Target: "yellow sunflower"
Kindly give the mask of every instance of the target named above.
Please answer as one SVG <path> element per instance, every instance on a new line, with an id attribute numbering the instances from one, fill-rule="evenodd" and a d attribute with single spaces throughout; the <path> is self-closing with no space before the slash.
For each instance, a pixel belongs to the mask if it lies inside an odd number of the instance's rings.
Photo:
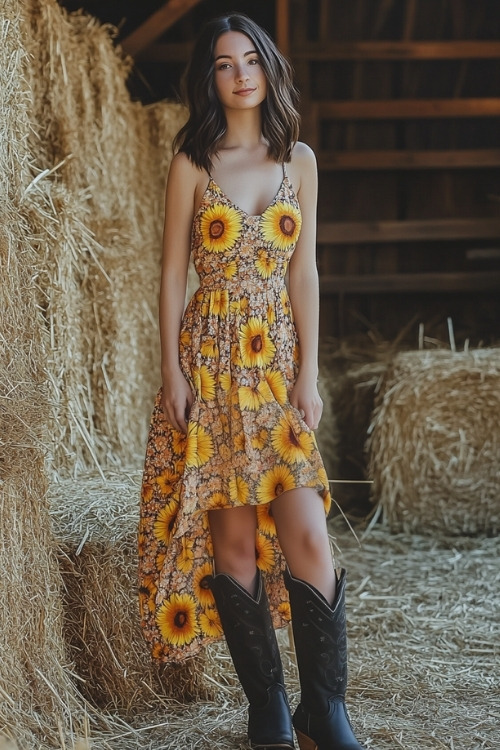
<path id="1" fill-rule="evenodd" d="M 213 575 L 212 565 L 210 562 L 206 562 L 195 570 L 193 580 L 194 593 L 201 606 L 205 607 L 214 605 L 214 597 L 209 585 L 209 580 Z"/>
<path id="2" fill-rule="evenodd" d="M 284 492 L 296 488 L 296 483 L 293 474 L 287 466 L 283 464 L 279 464 L 264 473 L 259 482 L 257 489 L 257 498 L 262 503 L 266 503 L 278 497 Z"/>
<path id="3" fill-rule="evenodd" d="M 138 535 L 138 552 L 141 557 L 144 553 L 146 548 L 146 544 L 148 540 L 147 536 L 145 533 L 141 532 Z"/>
<path id="4" fill-rule="evenodd" d="M 252 447 L 256 450 L 262 450 L 265 446 L 267 442 L 268 438 L 268 431 L 264 429 L 261 429 L 258 434 L 253 437 L 251 441 Z"/>
<path id="5" fill-rule="evenodd" d="M 158 486 L 162 495 L 166 495 L 170 494 L 173 490 L 173 486 L 177 481 L 179 477 L 176 473 L 167 470 L 160 475 L 155 478 L 155 482 Z"/>
<path id="6" fill-rule="evenodd" d="M 267 383 L 274 397 L 279 404 L 283 404 L 286 403 L 288 397 L 286 383 L 283 374 L 278 370 L 267 369 L 264 374 Z"/>
<path id="7" fill-rule="evenodd" d="M 143 482 L 141 489 L 141 497 L 144 503 L 148 503 L 152 498 L 154 493 L 153 488 L 151 484 L 147 482 Z"/>
<path id="8" fill-rule="evenodd" d="M 220 318 L 226 318 L 229 310 L 229 300 L 227 290 L 216 290 L 210 294 L 210 303 L 209 308 L 210 314 L 218 316 Z"/>
<path id="9" fill-rule="evenodd" d="M 157 590 L 153 576 L 145 576 L 141 582 L 139 588 L 139 607 L 141 616 L 143 619 L 147 608 L 150 612 L 154 612 L 156 607 L 155 602 L 155 597 Z"/>
<path id="10" fill-rule="evenodd" d="M 240 214 L 233 208 L 220 203 L 215 203 L 208 208 L 202 213 L 200 221 L 200 228 L 204 247 L 211 252 L 223 252 L 229 250 L 236 242 L 241 231 L 242 223 Z"/>
<path id="11" fill-rule="evenodd" d="M 269 303 L 267 309 L 267 320 L 269 325 L 271 325 L 275 323 L 276 318 L 276 314 L 275 307 L 273 304 Z"/>
<path id="12" fill-rule="evenodd" d="M 156 621 L 161 634 L 165 641 L 175 646 L 183 646 L 189 644 L 199 633 L 199 626 L 196 620 L 196 605 L 194 600 L 189 594 L 180 594 L 174 593 L 166 600 L 162 604 L 157 614 Z"/>
<path id="13" fill-rule="evenodd" d="M 300 231 L 302 221 L 300 211 L 289 203 L 285 202 L 277 202 L 266 210 L 261 218 L 262 231 L 265 239 L 278 249 L 285 250 L 293 246 L 297 241 Z"/>
<path id="14" fill-rule="evenodd" d="M 185 329 L 181 333 L 179 339 L 179 341 L 182 347 L 189 347 L 191 344 L 191 333 L 190 331 Z"/>
<path id="15" fill-rule="evenodd" d="M 202 356 L 209 358 L 218 358 L 219 354 L 219 350 L 215 338 L 207 338 L 202 342 L 200 349 Z"/>
<path id="16" fill-rule="evenodd" d="M 256 387 L 246 386 L 242 386 L 238 389 L 239 401 L 241 408 L 245 410 L 257 411 L 262 404 L 272 401 L 272 396 L 269 389 L 264 381 L 260 381 Z"/>
<path id="17" fill-rule="evenodd" d="M 246 504 L 248 500 L 249 492 L 249 487 L 247 482 L 240 476 L 235 476 L 230 479 L 229 484 L 229 490 L 230 498 L 233 502 L 237 502 L 241 504 Z"/>
<path id="18" fill-rule="evenodd" d="M 224 275 L 227 280 L 228 280 L 232 279 L 237 272 L 237 265 L 236 261 L 229 261 L 224 268 Z"/>
<path id="19" fill-rule="evenodd" d="M 179 569 L 182 573 L 187 574 L 190 572 L 193 566 L 194 555 L 193 548 L 194 541 L 183 536 L 182 543 L 182 547 L 180 553 L 177 555 L 176 562 Z"/>
<path id="20" fill-rule="evenodd" d="M 237 342 L 231 346 L 231 364 L 236 367 L 242 367 L 242 363 L 240 351 L 240 346 L 238 342 Z"/>
<path id="21" fill-rule="evenodd" d="M 214 450 L 212 437 L 202 426 L 191 422 L 188 427 L 188 431 L 186 447 L 186 467 L 200 467 L 209 461 L 213 454 Z"/>
<path id="22" fill-rule="evenodd" d="M 172 432 L 172 448 L 175 454 L 179 455 L 183 454 L 185 448 L 186 442 L 186 435 L 180 431 L 174 430 Z"/>
<path id="23" fill-rule="evenodd" d="M 257 531 L 256 538 L 256 563 L 258 568 L 264 572 L 268 572 L 272 570 L 274 566 L 274 551 L 272 542 L 261 533 Z"/>
<path id="24" fill-rule="evenodd" d="M 269 502 L 262 505 L 258 505 L 256 509 L 259 529 L 264 533 L 268 535 L 272 535 L 276 534 L 276 527 L 272 513 L 272 503 Z"/>
<path id="25" fill-rule="evenodd" d="M 249 317 L 248 322 L 240 326 L 240 349 L 242 362 L 245 367 L 264 367 L 272 361 L 276 351 L 275 345 L 269 336 L 269 326 L 261 317 Z"/>
<path id="26" fill-rule="evenodd" d="M 155 559 L 156 567 L 157 571 L 161 571 L 163 568 L 166 556 L 166 553 L 162 552 L 158 554 L 157 555 Z"/>
<path id="27" fill-rule="evenodd" d="M 228 392 L 230 388 L 231 384 L 231 376 L 229 372 L 219 373 L 219 383 L 224 392 Z"/>
<path id="28" fill-rule="evenodd" d="M 210 637 L 218 637 L 222 635 L 223 631 L 219 616 L 216 610 L 208 606 L 200 616 L 200 623 L 201 629 L 204 635 Z"/>
<path id="29" fill-rule="evenodd" d="M 192 376 L 195 388 L 200 398 L 204 401 L 209 401 L 215 399 L 215 386 L 216 386 L 214 377 L 206 365 L 200 365 L 202 366 L 193 368 L 192 372 Z"/>
<path id="30" fill-rule="evenodd" d="M 266 279 L 270 278 L 270 277 L 276 268 L 277 262 L 275 258 L 269 256 L 266 250 L 262 249 L 257 252 L 257 258 L 255 262 L 255 266 L 259 274 L 262 278 Z"/>
<path id="31" fill-rule="evenodd" d="M 233 438 L 233 446 L 235 451 L 244 451 L 245 447 L 245 436 L 244 432 L 241 432 Z"/>
<path id="32" fill-rule="evenodd" d="M 174 501 L 170 501 L 163 507 L 162 507 L 157 516 L 153 528 L 154 534 L 157 539 L 167 545 L 169 544 L 175 524 L 178 508 L 178 504 Z"/>
<path id="33" fill-rule="evenodd" d="M 282 305 L 282 309 L 285 315 L 289 316 L 291 313 L 291 307 L 290 300 L 286 286 L 280 291 L 280 300 Z"/>
<path id="34" fill-rule="evenodd" d="M 330 492 L 328 491 L 324 494 L 323 498 L 323 502 L 326 516 L 327 515 L 328 515 L 331 509 L 332 502 L 332 498 Z"/>
<path id="35" fill-rule="evenodd" d="M 161 642 L 155 642 L 152 648 L 152 655 L 154 659 L 159 659 L 161 660 L 164 655 L 165 651 L 164 646 Z"/>
<path id="36" fill-rule="evenodd" d="M 286 418 L 282 417 L 272 430 L 271 439 L 273 447 L 276 450 L 283 460 L 290 464 L 305 462 L 309 457 L 313 449 L 313 443 L 311 435 L 305 431 L 296 432 Z"/>
<path id="37" fill-rule="evenodd" d="M 211 510 L 219 508 L 224 508 L 228 507 L 228 503 L 227 498 L 224 493 L 218 492 L 214 492 L 208 500 L 207 510 Z"/>
<path id="38" fill-rule="evenodd" d="M 282 617 L 286 620 L 291 620 L 291 608 L 289 602 L 283 602 L 278 605 L 278 611 Z"/>

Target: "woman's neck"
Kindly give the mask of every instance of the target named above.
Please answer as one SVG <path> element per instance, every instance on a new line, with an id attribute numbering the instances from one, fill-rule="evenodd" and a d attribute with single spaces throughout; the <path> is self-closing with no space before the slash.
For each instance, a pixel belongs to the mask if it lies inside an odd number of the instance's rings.
<path id="1" fill-rule="evenodd" d="M 242 148 L 250 150 L 259 146 L 263 143 L 260 108 L 244 111 L 230 110 L 225 110 L 226 117 L 227 129 L 221 147 L 225 149 L 238 148 Z"/>

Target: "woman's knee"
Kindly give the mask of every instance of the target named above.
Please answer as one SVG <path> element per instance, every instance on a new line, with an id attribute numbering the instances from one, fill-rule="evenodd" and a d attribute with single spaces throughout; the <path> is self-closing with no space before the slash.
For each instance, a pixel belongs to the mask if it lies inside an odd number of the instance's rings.
<path id="1" fill-rule="evenodd" d="M 330 545 L 326 528 L 320 528 L 314 526 L 306 528 L 296 529 L 294 535 L 293 543 L 296 555 L 302 557 L 312 563 L 322 564 L 331 557 Z"/>
<path id="2" fill-rule="evenodd" d="M 255 570 L 256 564 L 256 553 L 255 542 L 256 524 L 255 515 L 245 514 L 236 514 L 232 511 L 212 511 L 209 516 L 216 568 L 218 572 L 228 573 L 237 578 Z"/>

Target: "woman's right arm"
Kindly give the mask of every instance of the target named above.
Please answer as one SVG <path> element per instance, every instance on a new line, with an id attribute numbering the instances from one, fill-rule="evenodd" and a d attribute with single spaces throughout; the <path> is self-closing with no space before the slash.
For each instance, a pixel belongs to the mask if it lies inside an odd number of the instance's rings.
<path id="1" fill-rule="evenodd" d="M 179 359 L 179 335 L 185 300 L 195 193 L 197 181 L 200 175 L 184 153 L 180 153 L 173 158 L 168 177 L 165 200 L 165 215 L 159 313 L 161 348 L 161 370 L 163 390 L 162 405 L 166 417 L 174 428 L 183 432 L 187 432 L 187 416 L 193 400 L 193 394 L 189 384 L 181 371 Z"/>

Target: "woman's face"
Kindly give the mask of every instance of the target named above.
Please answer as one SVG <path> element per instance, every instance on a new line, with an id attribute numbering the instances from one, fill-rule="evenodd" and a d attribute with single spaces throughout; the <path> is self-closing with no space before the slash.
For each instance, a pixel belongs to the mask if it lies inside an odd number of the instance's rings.
<path id="1" fill-rule="evenodd" d="M 222 34 L 218 39 L 215 46 L 215 74 L 214 78 L 216 91 L 223 108 L 241 110 L 250 109 L 259 105 L 264 101 L 267 91 L 267 81 L 263 70 L 261 66 L 259 56 L 252 41 L 245 34 L 235 31 L 229 31 Z"/>

